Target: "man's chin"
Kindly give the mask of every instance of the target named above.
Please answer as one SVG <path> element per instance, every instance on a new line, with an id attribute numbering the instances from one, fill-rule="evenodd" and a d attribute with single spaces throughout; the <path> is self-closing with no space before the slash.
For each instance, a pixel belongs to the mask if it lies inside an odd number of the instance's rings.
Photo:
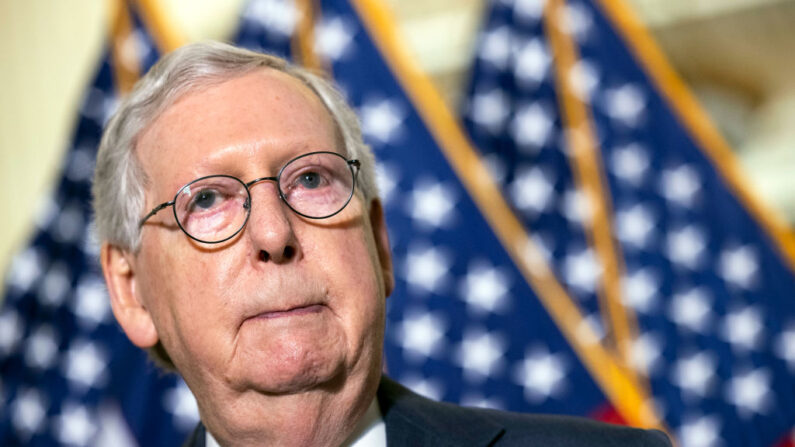
<path id="1" fill-rule="evenodd" d="M 328 351 L 312 351 L 297 355 L 293 352 L 287 354 L 260 352 L 253 355 L 245 355 L 238 358 L 230 365 L 227 377 L 228 383 L 239 391 L 255 391 L 265 394 L 274 395 L 295 394 L 322 388 L 333 388 L 345 372 L 344 356 Z"/>

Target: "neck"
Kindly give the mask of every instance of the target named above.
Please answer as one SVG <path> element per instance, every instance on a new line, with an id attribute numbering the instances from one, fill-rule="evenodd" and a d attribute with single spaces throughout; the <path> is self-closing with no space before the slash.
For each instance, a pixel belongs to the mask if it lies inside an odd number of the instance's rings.
<path id="1" fill-rule="evenodd" d="M 224 446 L 257 446 L 268 445 L 291 446 L 340 446 L 351 436 L 374 398 L 380 376 L 375 375 L 360 383 L 350 383 L 350 379 L 338 386 L 321 387 L 299 393 L 279 395 L 269 395 L 247 391 L 225 402 L 231 403 L 223 407 L 212 406 L 216 411 L 201 411 L 202 420 L 209 432 Z"/>

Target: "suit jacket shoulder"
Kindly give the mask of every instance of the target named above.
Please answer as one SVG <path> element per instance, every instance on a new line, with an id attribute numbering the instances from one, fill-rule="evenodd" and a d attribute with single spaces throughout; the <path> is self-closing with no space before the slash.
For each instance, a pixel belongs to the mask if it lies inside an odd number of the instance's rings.
<path id="1" fill-rule="evenodd" d="M 530 446 L 534 445 L 567 447 L 582 446 L 623 446 L 656 447 L 671 446 L 668 438 L 661 431 L 645 430 L 603 423 L 583 418 L 561 416 L 522 414 L 483 409 L 466 408 L 450 404 L 432 401 L 416 394 L 388 378 L 383 377 L 378 394 L 379 405 L 386 425 L 388 446 L 399 446 Z"/>

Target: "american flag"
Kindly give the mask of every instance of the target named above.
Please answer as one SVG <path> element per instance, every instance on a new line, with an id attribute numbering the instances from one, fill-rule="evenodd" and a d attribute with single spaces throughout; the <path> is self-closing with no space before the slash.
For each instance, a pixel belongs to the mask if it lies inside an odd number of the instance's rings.
<path id="1" fill-rule="evenodd" d="M 786 442 L 795 424 L 795 266 L 791 233 L 776 223 L 744 189 L 730 153 L 694 107 L 689 96 L 621 2 L 601 0 L 537 1 L 494 1 L 479 42 L 464 120 L 468 131 L 524 225 L 541 240 L 556 273 L 603 335 L 603 341 L 648 385 L 652 406 L 681 446 L 768 446 Z M 620 312 L 610 316 L 610 302 L 620 303 Z"/>
<path id="2" fill-rule="evenodd" d="M 389 222 L 397 285 L 389 300 L 385 349 L 389 374 L 422 394 L 454 402 L 514 410 L 576 414 L 648 425 L 661 421 L 685 445 L 772 445 L 793 427 L 794 328 L 792 263 L 700 148 L 598 4 L 568 1 L 561 16 L 545 12 L 540 1 L 495 2 L 482 36 L 464 120 L 470 141 L 431 85 L 403 51 L 392 20 L 379 2 L 367 0 L 308 2 L 252 0 L 246 4 L 236 42 L 327 68 L 359 114 L 366 137 L 378 157 L 379 183 Z M 88 232 L 88 185 L 99 129 L 116 97 L 110 66 L 106 60 L 86 101 L 59 190 L 37 224 L 41 230 L 7 275 L 6 297 L 0 317 L 0 442 L 4 445 L 176 445 L 196 421 L 195 404 L 185 386 L 173 376 L 161 377 L 112 322 Z M 571 105 L 589 110 L 604 179 L 602 204 L 609 199 L 612 244 L 599 244 L 593 219 L 587 170 L 572 163 L 572 140 L 587 139 L 588 130 L 571 125 Z M 576 100 L 561 106 L 557 53 L 550 44 L 550 16 L 563 31 L 555 39 L 575 43 L 581 59 L 569 60 Z M 156 51 L 140 28 L 134 41 L 149 62 Z"/>

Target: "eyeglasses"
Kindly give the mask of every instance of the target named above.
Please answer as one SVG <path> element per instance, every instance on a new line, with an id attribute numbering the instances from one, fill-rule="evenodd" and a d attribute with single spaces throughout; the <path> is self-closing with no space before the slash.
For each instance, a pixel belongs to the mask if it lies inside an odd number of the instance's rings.
<path id="1" fill-rule="evenodd" d="M 301 155 L 287 162 L 280 170 L 276 177 L 261 177 L 246 183 L 235 177 L 227 175 L 214 175 L 198 178 L 180 188 L 172 201 L 162 203 L 151 210 L 139 223 L 139 229 L 151 217 L 166 207 L 171 206 L 178 225 L 187 236 L 197 241 L 210 244 L 225 242 L 239 233 L 247 223 L 251 212 L 251 200 L 250 187 L 258 182 L 267 181 L 276 181 L 280 199 L 294 212 L 309 219 L 326 219 L 342 211 L 352 198 L 360 165 L 359 160 L 349 160 L 336 152 L 320 151 Z"/>

